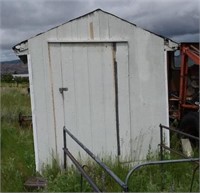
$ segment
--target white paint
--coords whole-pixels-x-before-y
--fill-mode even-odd
[[[13,77],[19,77],[28,78],[29,76],[29,74],[12,74]]]
[[[166,106],[166,113],[167,117],[166,126],[169,127],[169,110],[168,95],[169,97],[168,88],[168,78],[167,67],[168,69],[167,62],[167,52],[165,52],[164,55],[164,65],[165,63],[164,68],[165,66],[164,70],[165,74],[164,74],[166,82],[165,87],[166,96],[165,97],[165,101],[167,105]],[[170,146],[170,134],[169,130],[164,129],[166,130],[164,130],[165,142],[167,146]]]
[[[88,147],[93,151],[96,152],[107,154],[111,152],[116,156],[117,150],[116,134],[115,111],[114,69],[113,66],[113,45],[110,43],[90,43],[89,45],[86,43],[78,43],[74,44],[66,43],[58,44],[60,43],[49,43],[50,51],[51,63],[57,62],[57,69],[62,69],[62,73],[60,75],[60,71],[52,70],[53,76],[61,78],[60,83],[63,82],[63,87],[67,87],[68,91],[63,93],[63,99],[64,109],[60,108],[60,115],[56,120],[56,123],[60,121],[60,116],[64,115],[66,126],[68,128]],[[78,156],[80,149],[75,148],[69,141],[68,143],[69,148]],[[56,103],[55,107],[60,105]]]
[[[183,148],[183,153],[188,157],[193,157],[194,155],[194,154],[190,140],[187,138],[186,139],[182,138],[181,140],[182,150]]]
[[[34,98],[35,100],[33,89],[33,81],[32,83],[33,79],[32,72],[31,57],[29,53],[27,56],[28,65],[29,77],[30,94],[31,98],[31,104],[32,116],[33,132],[34,146],[35,158],[36,170],[39,171],[39,163],[38,146],[37,131],[36,116],[35,109],[35,105]]]
[[[38,36],[32,38],[28,40],[28,50],[31,56],[32,84],[32,97],[34,101],[35,124],[34,139],[35,145],[37,170],[41,168],[43,163],[50,163],[52,149],[55,156],[59,156],[62,165],[63,151],[62,152],[63,143],[62,129],[64,125],[93,152],[101,157],[112,155],[113,157],[117,155],[116,120],[115,105],[115,84],[113,63],[116,59],[118,70],[118,97],[119,119],[120,148],[121,152],[120,161],[136,161],[144,159],[151,145],[152,150],[156,150],[159,143],[159,124],[168,125],[168,111],[167,70],[165,49],[172,49],[177,44],[169,42],[167,44],[164,39],[133,25],[105,12],[99,10],[88,15],[60,26]],[[82,160],[86,155],[75,144],[68,136],[67,139],[67,144],[69,148],[77,157],[80,152]],[[69,90],[62,95],[58,90],[62,87],[67,87]],[[116,53],[113,49],[113,43],[116,43]],[[167,132],[166,136],[169,143],[169,137]]]

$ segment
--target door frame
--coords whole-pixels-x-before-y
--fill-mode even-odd
[[[118,80],[118,66],[116,54],[117,50],[117,44],[124,43],[128,45],[128,41],[124,40],[108,40],[104,41],[104,40],[91,41],[85,40],[87,41],[76,41],[62,40],[58,40],[50,39],[47,41],[48,47],[48,49],[51,44],[57,43],[61,45],[62,44],[83,44],[81,43],[90,44],[95,44],[99,43],[99,44],[103,43],[107,43],[111,44],[113,51],[113,60],[114,74],[115,92],[115,106],[116,122],[116,126],[117,144],[117,155],[120,156],[121,154],[120,136],[120,127],[119,112],[119,108],[118,93],[119,89]],[[121,129],[123,129],[122,127]],[[50,55],[49,56],[50,58]]]

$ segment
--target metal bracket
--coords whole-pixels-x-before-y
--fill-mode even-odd
[[[64,91],[68,91],[68,88],[59,88],[59,91],[62,95]]]

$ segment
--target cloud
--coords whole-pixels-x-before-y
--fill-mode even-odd
[[[198,41],[199,32],[200,0],[122,0],[48,0],[0,0],[0,15],[1,27],[0,25],[1,50],[8,50],[14,45],[37,34],[77,17],[99,8],[112,13],[137,25],[138,26],[158,34],[180,41]]]
[[[198,33],[194,34],[191,34],[177,35],[171,37],[174,41],[179,42],[200,42],[200,34]]]
[[[158,2],[158,1],[153,0],[155,1],[149,1],[145,4],[141,4],[144,10],[137,14],[132,16],[132,20],[135,20],[136,23],[141,26],[149,30],[162,35],[167,36],[181,35],[188,34],[192,34],[199,33],[199,1],[193,0],[192,2],[187,0],[182,0],[170,1],[172,0]]]

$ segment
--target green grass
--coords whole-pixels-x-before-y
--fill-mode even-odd
[[[161,192],[159,191],[168,192],[189,192],[192,178],[193,171],[197,166],[197,164],[185,163],[179,164],[170,164],[164,165],[161,169],[161,166],[147,166],[140,169],[134,172],[129,181],[128,185],[131,192]],[[50,192],[82,192],[89,192],[93,191],[89,184],[83,179],[81,187],[81,176],[75,167],[68,168],[66,172],[59,169],[55,162],[51,166],[47,166],[43,172],[43,176],[48,180],[48,184],[47,188],[41,191]],[[89,175],[94,181],[100,189],[105,192],[122,192],[122,188],[117,184],[115,183],[113,179],[100,168],[97,164],[90,160],[85,162],[86,166],[85,169]],[[128,172],[131,168],[131,166],[120,164],[116,161],[114,162],[104,161],[118,177],[124,181]],[[192,191],[195,192],[199,192],[199,169],[195,175]],[[158,154],[152,153],[148,157],[149,161],[152,160],[159,159]],[[165,159],[180,159],[180,157],[169,155],[166,154]]]
[[[32,129],[28,126],[21,128],[18,123],[18,116],[20,111],[24,114],[30,114],[30,99],[26,92],[26,88],[9,87],[7,86],[5,87],[1,87],[1,192],[10,192],[25,191],[23,184],[28,177],[34,175],[35,173],[34,153],[33,146],[33,140]]]
[[[1,89],[1,192],[20,192],[27,191],[24,187],[24,183],[29,177],[38,175],[35,170],[32,129],[28,125],[22,128],[18,125],[18,115],[20,111],[22,114],[31,115],[30,104],[30,99],[24,87],[11,87],[7,85],[3,85]],[[150,166],[144,167],[134,173],[131,177],[129,183],[129,190],[133,192],[183,192],[188,192],[190,189],[192,174],[196,164],[186,163],[180,164],[169,164],[162,167],[158,166]],[[59,168],[56,160],[53,160],[52,165],[45,165],[42,174],[43,177],[48,180],[48,185],[46,188],[33,191],[54,192],[89,192],[93,191],[88,183],[83,177],[81,185],[81,176],[75,167],[71,167],[64,171]],[[121,192],[122,190],[113,180],[110,176],[103,171],[98,165],[91,160],[81,163],[88,166],[84,168],[101,190],[105,192]],[[124,181],[127,174],[131,167],[130,165],[119,164],[117,160],[111,162],[109,158],[108,158],[103,161]],[[192,192],[199,192],[199,169],[195,175]],[[147,156],[147,160],[159,160],[158,153],[149,151]],[[165,155],[165,159],[179,159],[180,157],[167,153]],[[178,139],[172,139],[176,142]]]

